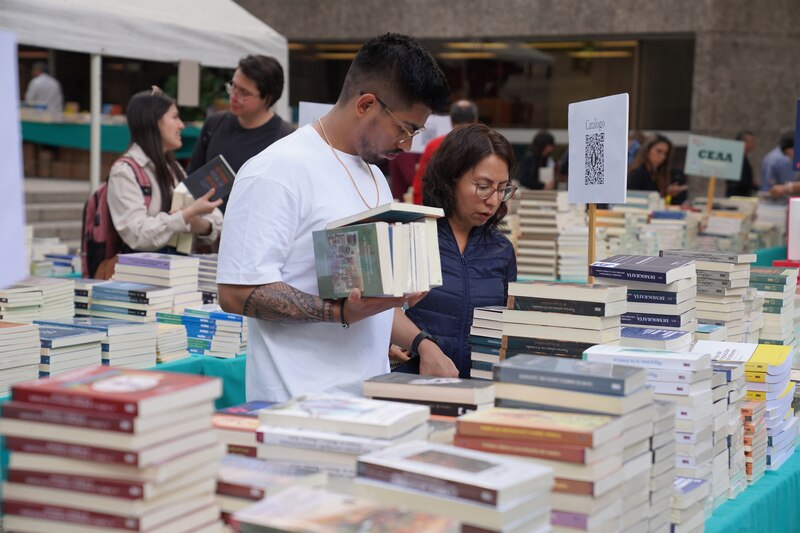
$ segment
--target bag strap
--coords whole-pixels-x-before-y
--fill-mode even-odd
[[[142,191],[144,197],[145,209],[149,208],[152,195],[152,189],[150,180],[143,168],[136,163],[131,157],[121,157],[116,161],[125,163],[130,166],[134,173],[138,183]]]

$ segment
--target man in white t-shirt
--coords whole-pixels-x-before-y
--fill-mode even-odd
[[[226,311],[248,315],[249,337],[246,385],[247,400],[281,401],[305,393],[322,392],[360,394],[362,380],[389,371],[387,352],[391,342],[420,354],[420,373],[456,377],[457,369],[428,335],[415,327],[400,309],[404,298],[365,298],[356,288],[345,301],[319,299],[311,232],[325,228],[328,222],[393,201],[388,184],[376,164],[410,149],[412,136],[419,132],[432,111],[446,112],[449,107],[449,89],[443,74],[430,54],[411,38],[391,33],[366,41],[352,62],[336,105],[323,119],[279,140],[245,163],[239,170],[228,205],[219,256],[217,280],[221,305]],[[406,298],[411,306],[425,295],[417,293]]]
[[[25,95],[25,102],[32,105],[44,105],[47,111],[54,112],[59,112],[63,111],[63,97],[60,83],[48,73],[48,68],[46,63],[42,62],[36,62],[32,68],[32,79],[29,83]]]

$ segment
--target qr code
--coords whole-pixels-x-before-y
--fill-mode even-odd
[[[604,185],[604,133],[598,133],[596,134],[586,135],[585,158],[585,185]]]

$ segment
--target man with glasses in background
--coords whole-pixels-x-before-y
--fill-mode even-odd
[[[224,84],[230,99],[230,111],[216,113],[207,119],[203,126],[189,165],[188,172],[190,173],[218,155],[223,155],[235,173],[249,159],[263,150],[279,139],[285,137],[293,131],[292,125],[284,120],[273,111],[272,107],[282,94],[284,83],[284,74],[280,63],[274,58],[261,55],[250,55],[240,60],[232,80]],[[227,196],[220,208],[224,213],[227,202]]]
[[[219,296],[223,310],[248,316],[249,344],[246,376],[246,398],[250,400],[282,401],[307,393],[361,394],[363,380],[389,371],[387,351],[391,341],[403,348],[415,347],[420,356],[420,374],[457,376],[457,368],[435,343],[406,317],[401,308],[406,303],[412,306],[425,295],[417,293],[404,298],[367,298],[355,288],[345,300],[324,300],[319,297],[311,232],[323,229],[330,222],[392,201],[388,183],[376,165],[410,149],[412,137],[420,132],[431,111],[442,112],[449,108],[449,88],[443,73],[431,55],[409,36],[386,34],[365,42],[352,62],[338,100],[332,110],[315,123],[302,128],[280,140],[245,163],[236,177],[225,222],[218,263]]]

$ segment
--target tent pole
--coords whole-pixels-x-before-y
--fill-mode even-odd
[[[102,88],[102,56],[96,53],[91,55],[90,106],[90,114],[91,118],[90,129],[90,186],[92,192],[99,187],[100,182],[101,158],[101,110]]]

